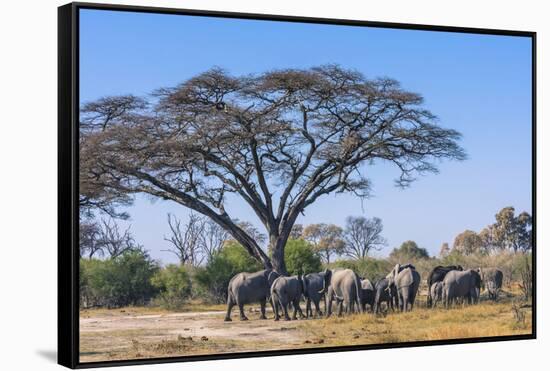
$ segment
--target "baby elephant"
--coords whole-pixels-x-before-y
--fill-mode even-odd
[[[292,319],[297,320],[297,311],[302,319],[304,315],[300,307],[300,301],[302,296],[307,290],[307,280],[301,275],[288,277],[284,276],[278,277],[273,283],[271,287],[271,302],[275,316],[275,321],[280,320],[279,309],[281,307],[284,313],[285,320],[290,320],[288,313],[288,307],[290,303],[292,303],[294,310]]]
[[[443,300],[443,283],[440,281],[437,282],[433,283],[430,288],[430,294],[432,307],[435,308],[438,302]]]

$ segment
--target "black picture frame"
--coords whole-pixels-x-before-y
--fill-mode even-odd
[[[211,360],[334,352],[377,349],[442,345],[531,339],[536,339],[536,315],[537,311],[536,288],[536,268],[537,260],[536,237],[537,223],[536,198],[536,32],[522,31],[412,24],[291,16],[164,8],[137,6],[82,3],[69,3],[58,8],[58,320],[58,363],[69,368],[83,368]],[[533,288],[532,333],[527,335],[503,336],[380,344],[344,346],[325,348],[267,351],[258,351],[234,354],[197,355],[192,356],[93,362],[80,363],[79,358],[79,291],[78,281],[79,268],[78,237],[79,209],[78,202],[79,186],[78,182],[79,160],[78,144],[79,133],[79,14],[80,9],[85,9],[201,16],[243,19],[358,26],[399,29],[494,35],[520,36],[530,38],[532,43],[532,128],[532,204],[533,230],[535,241],[532,252],[533,266]]]

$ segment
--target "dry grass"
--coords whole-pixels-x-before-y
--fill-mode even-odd
[[[355,315],[349,317],[324,319],[317,321],[311,321],[304,324],[304,330],[308,337],[314,339],[322,339],[325,346],[331,346],[365,344],[372,344],[453,339],[527,334],[531,334],[531,308],[522,308],[523,321],[518,321],[510,303],[484,303],[479,305],[455,308],[447,310],[442,308],[434,309],[421,308],[407,313],[391,313],[387,316]]]
[[[189,316],[185,314],[171,314],[158,308],[128,308],[113,310],[102,310],[82,311],[80,316],[90,323],[90,328],[82,332],[80,338],[82,362],[94,361],[241,352],[264,350],[287,349],[422,341],[527,334],[531,334],[531,306],[513,302],[511,298],[504,298],[497,303],[485,301],[478,305],[450,309],[417,307],[410,313],[390,313],[386,315],[358,314],[349,316],[287,322],[259,321],[253,312],[247,322],[236,321],[229,323],[223,323],[223,313],[213,312]],[[104,327],[100,330],[93,327],[96,319]],[[223,306],[203,307],[220,310]]]

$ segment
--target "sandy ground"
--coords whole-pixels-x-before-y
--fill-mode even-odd
[[[298,321],[273,321],[272,314],[268,313],[269,320],[259,320],[259,309],[253,308],[247,315],[250,321],[239,321],[237,311],[233,312],[233,322],[224,322],[225,311],[214,311],[137,315],[122,313],[94,316],[90,318],[80,318],[80,328],[81,362],[98,361],[109,359],[137,358],[148,351],[147,344],[164,344],[175,347],[181,346],[177,349],[166,350],[166,356],[173,352],[183,355],[187,354],[203,354],[224,352],[257,350],[260,343],[262,350],[291,348],[303,343],[303,335],[297,326]],[[155,349],[152,353],[162,353],[165,349]],[[127,354],[132,348],[136,354]],[[194,345],[186,347],[187,342]],[[176,345],[167,342],[176,342]]]
[[[162,314],[117,316],[86,318],[80,318],[80,329],[82,333],[95,334],[129,330],[150,331],[160,331],[167,335],[190,337],[209,337],[232,340],[253,337],[257,337],[267,341],[294,341],[292,331],[298,329],[291,324],[297,322],[276,322],[272,320],[256,320],[260,313],[249,313],[250,321],[239,321],[235,312],[233,322],[224,322],[225,311],[207,311],[205,312],[179,313]]]

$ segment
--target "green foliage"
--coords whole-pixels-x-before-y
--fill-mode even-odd
[[[151,278],[151,283],[159,292],[155,300],[162,307],[169,309],[180,309],[183,304],[189,299],[191,292],[191,278],[189,273],[184,265],[177,265],[171,264],[160,270]]]
[[[485,253],[484,244],[482,237],[475,232],[470,230],[466,230],[455,237],[453,247],[453,251],[457,251],[464,255],[469,255],[477,253]]]
[[[335,254],[340,256],[344,251],[345,245],[343,229],[337,225],[321,223],[319,224],[313,224],[309,225],[303,229],[302,238],[310,242],[313,249],[323,259],[325,263],[330,263],[331,256]]]
[[[332,269],[336,268],[353,269],[360,277],[367,278],[374,283],[379,279],[384,278],[391,270],[393,268],[393,264],[386,259],[379,259],[367,257],[368,258],[356,259],[336,260],[327,267]]]
[[[117,307],[129,305],[141,305],[149,302],[156,292],[151,283],[151,278],[159,269],[157,263],[151,259],[147,253],[142,251],[128,251],[113,259],[100,260],[96,259],[87,260],[81,259],[80,264],[80,290],[81,304],[86,307],[97,306]]]
[[[320,257],[315,253],[310,243],[302,239],[289,239],[285,247],[285,261],[287,270],[290,275],[305,274],[315,272],[319,272],[322,268]]]
[[[236,274],[240,272],[254,272],[263,269],[262,265],[249,255],[245,249],[235,241],[230,241],[218,252],[214,254],[204,267],[197,268],[193,278],[197,281],[198,288],[205,298],[215,302],[224,302],[227,295],[227,287],[231,278]]]
[[[532,218],[530,214],[524,211],[517,216],[515,216],[515,207],[508,206],[502,209],[495,215],[496,223],[490,226],[494,240],[492,241],[496,248],[503,249],[509,249],[515,251],[529,251],[532,247],[533,242],[532,225]]]
[[[415,241],[408,240],[408,241],[403,242],[399,248],[394,248],[390,255],[390,258],[396,261],[403,263],[407,263],[407,260],[416,259],[427,259],[430,257],[426,249],[419,247]]]

